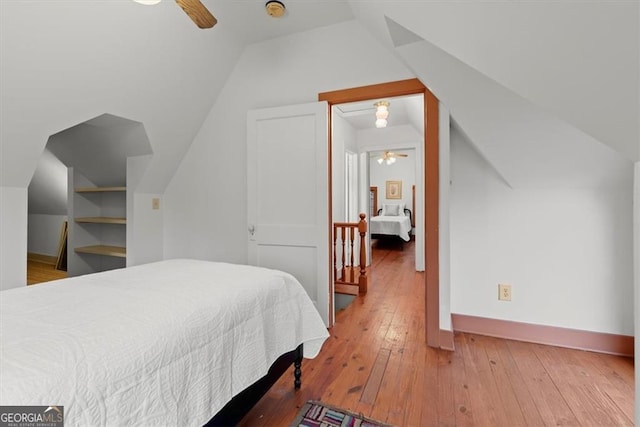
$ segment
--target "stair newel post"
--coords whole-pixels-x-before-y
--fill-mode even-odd
[[[363,213],[359,213],[360,220],[358,224],[358,231],[360,235],[360,270],[359,287],[359,291],[361,294],[367,292],[368,283],[368,279],[366,273],[366,243],[367,223],[365,219],[367,214]]]

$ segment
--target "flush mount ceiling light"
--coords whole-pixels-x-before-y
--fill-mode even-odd
[[[133,0],[136,2],[145,5],[153,5],[157,4],[162,0]]]
[[[388,108],[390,104],[389,101],[384,100],[373,103],[376,108],[376,123],[375,121],[376,128],[383,128],[387,126],[387,120],[389,112],[388,113]]]
[[[272,17],[277,18],[282,17],[285,13],[285,6],[282,2],[275,0],[270,0],[265,4],[265,8],[268,15]]]

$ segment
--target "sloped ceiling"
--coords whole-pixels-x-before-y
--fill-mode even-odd
[[[107,114],[104,114],[51,136],[45,148],[50,151],[68,167],[73,167],[96,186],[127,186],[127,158],[132,157],[152,154],[148,138],[141,123]]]
[[[215,13],[220,23],[210,30],[198,30],[173,0],[149,8],[131,1],[94,1],[70,2],[58,0],[0,1],[0,186],[27,187],[48,137],[106,112],[144,124],[154,154],[138,191],[162,193],[197,132],[247,43],[356,18],[383,44],[393,49],[387,22],[388,17],[440,51],[460,61],[465,71],[475,71],[540,108],[558,121],[565,122],[634,160],[639,158],[638,54],[638,2],[565,1],[549,2],[405,2],[351,1],[320,2],[312,1],[288,2],[288,14],[280,22],[264,16],[262,1],[205,0],[205,5]],[[516,124],[521,134],[535,129],[535,121]],[[505,138],[502,126],[493,130],[495,139]],[[454,66],[446,80],[459,80]],[[448,95],[444,89],[436,94],[446,101]],[[473,102],[474,88],[469,88],[467,95]],[[454,115],[464,114],[462,109],[451,108]],[[474,129],[464,129],[472,141]]]
[[[2,93],[1,165],[0,182],[8,186],[27,186],[49,136],[107,112],[145,124],[155,154],[145,184],[150,191],[163,189],[196,132],[215,95],[224,81],[242,47],[223,29],[215,33],[198,31],[179,8],[168,2],[153,8],[127,1],[105,2],[93,1],[83,2],[41,1],[2,1],[0,17],[1,36],[0,86]],[[214,39],[225,41],[214,44]]]
[[[0,8],[0,186],[27,187],[49,136],[106,113],[142,123],[147,131],[154,155],[138,189],[145,192],[162,192],[195,136],[246,43],[306,29],[352,18],[351,11],[345,1],[336,1],[336,7],[327,8],[317,2],[300,2],[289,7],[289,14],[278,24],[264,12],[264,2],[254,0],[238,2],[225,0],[205,0],[206,6],[214,12],[220,23],[210,30],[199,30],[174,1],[164,1],[154,6],[146,6],[130,1],[123,1],[1,0]]]
[[[640,5],[637,1],[604,2],[578,1],[532,2],[527,1],[495,2],[462,1],[458,2],[368,2],[350,1],[355,16],[382,43],[392,49],[394,43],[390,37],[387,17],[417,36],[412,38],[408,32],[396,44],[406,45],[421,39],[476,71],[554,116],[613,148],[630,160],[640,159],[639,101]],[[450,82],[458,79],[455,66],[448,78]],[[467,95],[472,99],[476,94],[471,90]],[[446,99],[446,93],[435,94]],[[426,51],[422,59],[428,61]]]
[[[543,188],[566,187],[575,188],[616,187],[628,182],[632,164],[615,150],[545,111],[454,58],[426,41],[396,47],[399,53],[422,80],[435,91],[451,111],[451,115],[479,152],[513,188]]]

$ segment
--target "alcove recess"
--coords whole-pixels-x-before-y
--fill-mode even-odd
[[[70,202],[69,207],[74,211],[69,220],[74,222],[68,245],[70,249],[81,258],[75,265],[75,269],[88,269],[92,272],[126,267],[126,225],[127,221],[126,192],[126,185],[96,185],[88,180],[79,172],[73,168],[69,168],[70,188]]]
[[[108,114],[104,114],[50,136],[47,147],[67,168],[67,208],[68,226],[67,249],[67,271],[70,277],[128,266],[131,249],[127,247],[127,229],[133,222],[135,213],[132,205],[133,191],[142,176],[152,154],[151,146],[142,123]]]

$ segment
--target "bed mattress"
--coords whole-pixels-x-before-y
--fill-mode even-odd
[[[65,425],[203,425],[235,395],[264,375],[278,356],[304,343],[304,357],[315,358],[328,335],[326,327],[300,283],[291,274],[257,267],[192,260],[169,260],[0,292],[0,405],[63,405],[65,412]]]
[[[385,216],[381,215],[370,218],[370,226],[371,234],[388,235],[398,236],[405,241],[410,241],[411,225],[410,217],[402,215],[403,216]]]

